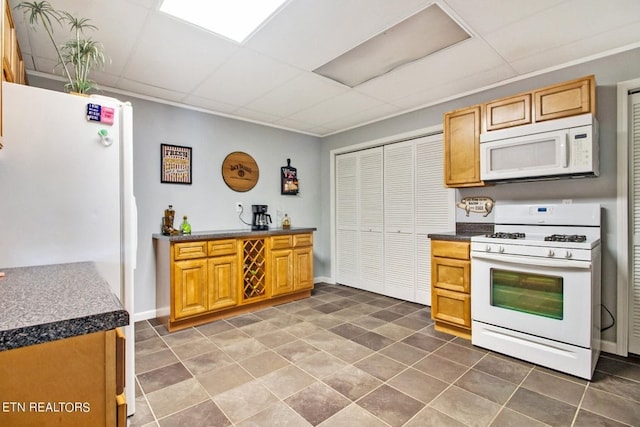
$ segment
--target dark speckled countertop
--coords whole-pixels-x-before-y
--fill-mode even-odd
[[[129,324],[129,315],[112,291],[108,283],[100,275],[92,262],[75,263],[1,269],[6,275],[0,279],[0,351],[12,349],[115,328]]]
[[[289,229],[276,228],[260,231],[253,231],[249,229],[223,230],[193,232],[189,235],[183,235],[181,234],[170,236],[159,234],[152,234],[153,239],[168,240],[172,242],[206,240],[214,239],[231,238],[254,237],[277,235],[290,234],[309,233],[317,230],[316,228],[310,227],[293,227]]]
[[[433,233],[428,234],[428,237],[433,240],[460,241],[470,241],[471,237],[486,234],[493,233],[494,227],[494,223],[456,223],[456,230],[451,232]]]

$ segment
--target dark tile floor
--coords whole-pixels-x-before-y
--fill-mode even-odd
[[[356,427],[363,426],[607,426],[640,425],[640,358],[623,358],[605,354],[601,356],[594,379],[590,382],[474,347],[467,341],[434,331],[428,307],[337,285],[317,284],[311,298],[169,334],[164,327],[153,321],[137,322],[136,329],[137,412],[129,421],[131,426],[307,426],[311,425]]]

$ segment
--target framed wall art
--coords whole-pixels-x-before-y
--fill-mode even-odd
[[[291,166],[291,160],[287,158],[287,166],[281,167],[281,195],[297,195],[299,191],[299,183],[298,179],[297,170],[295,167]]]
[[[161,183],[192,184],[192,148],[183,146],[165,144],[161,144]]]

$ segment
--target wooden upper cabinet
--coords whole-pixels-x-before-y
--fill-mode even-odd
[[[533,92],[535,111],[535,122],[589,113],[595,114],[595,76],[590,76],[566,82],[537,90]]]
[[[491,131],[513,126],[528,124],[532,123],[532,119],[531,106],[532,98],[531,94],[526,93],[489,102],[483,105],[484,127],[484,131]]]
[[[5,1],[3,18],[2,41],[2,61],[3,77],[5,81],[21,84],[26,84],[26,77],[24,71],[24,65],[20,48],[18,44],[17,36],[10,9],[6,0]]]
[[[481,124],[481,109],[480,104],[444,114],[444,146],[445,163],[444,167],[445,179],[445,187],[468,187],[484,185],[480,178],[480,152],[479,148]]]

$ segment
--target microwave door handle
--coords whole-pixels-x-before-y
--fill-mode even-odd
[[[567,168],[568,166],[569,152],[569,136],[568,132],[564,132],[562,137],[560,138],[565,140],[560,142],[560,157],[561,155],[560,161],[562,168]]]

